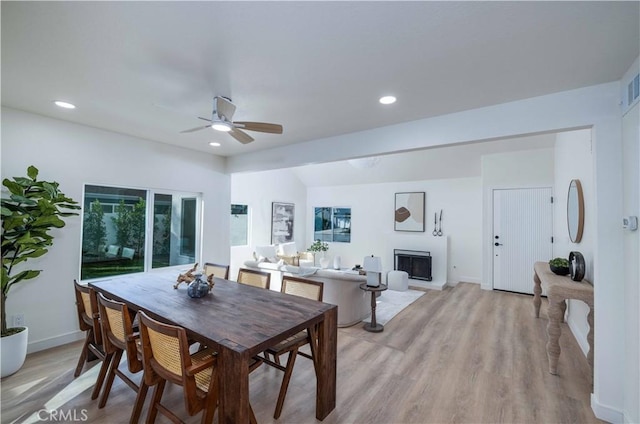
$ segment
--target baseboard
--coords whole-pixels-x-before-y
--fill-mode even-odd
[[[443,280],[441,281],[428,281],[412,279],[409,279],[409,286],[414,286],[414,287],[430,289],[435,290],[442,290],[447,284],[447,282]]]
[[[625,422],[624,413],[611,407],[600,404],[598,400],[596,395],[592,393],[591,396],[591,408],[597,418],[610,423],[621,423]]]
[[[68,333],[58,336],[29,343],[27,347],[27,354],[32,353],[63,345],[80,340],[84,339],[84,332],[78,330],[70,333]]]
[[[481,285],[481,279],[476,278],[472,277],[462,276],[460,277],[459,278],[459,282],[470,283],[478,284]]]

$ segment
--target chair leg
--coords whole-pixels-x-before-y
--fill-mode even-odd
[[[77,364],[76,369],[74,373],[74,378],[78,377],[81,373],[85,363],[87,359],[88,347],[88,346],[90,342],[91,335],[89,331],[84,332],[86,333],[85,341],[83,345],[80,357]]]
[[[289,354],[286,367],[283,378],[274,414],[274,419],[279,419],[282,409],[288,387],[297,355],[297,349],[293,349]]]
[[[112,359],[113,354],[106,354],[100,369],[92,394],[91,399],[93,400],[97,398],[98,396],[106,375]]]
[[[167,380],[161,380],[154,389],[152,399],[147,416],[146,424],[153,424],[157,416],[158,410],[158,405],[160,402],[166,381]]]
[[[218,375],[215,366],[212,370],[212,375],[209,383],[207,396],[205,402],[204,409],[202,413],[201,424],[209,424],[213,423],[214,414],[218,403]]]
[[[317,379],[319,372],[318,374],[317,349],[317,331],[315,326],[308,329],[309,344],[315,372]]]
[[[116,370],[118,369],[123,352],[122,350],[117,350],[114,355],[110,362],[108,374],[105,384],[104,388],[98,407],[103,408],[106,404],[114,379],[116,375]]]
[[[144,375],[142,377],[136,398],[134,406],[130,419],[130,424],[137,424],[140,418],[142,410],[146,396],[149,386],[144,382]]]

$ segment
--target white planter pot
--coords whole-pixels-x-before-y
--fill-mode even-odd
[[[28,327],[25,327],[24,331],[8,336],[0,338],[0,355],[1,365],[0,369],[2,378],[13,374],[19,370],[24,363],[27,354],[28,332]]]

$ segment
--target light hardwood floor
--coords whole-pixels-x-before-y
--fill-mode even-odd
[[[365,333],[360,324],[339,330],[338,338],[337,407],[323,422],[328,424],[353,423],[598,423],[589,406],[591,381],[590,370],[585,358],[565,323],[560,341],[562,350],[557,377],[548,373],[546,350],[546,299],[539,319],[534,318],[531,296],[481,290],[478,285],[462,283],[442,291],[429,291],[386,325],[383,333]],[[78,419],[86,416],[91,423],[127,423],[135,394],[129,387],[117,378],[106,408],[98,409],[97,402],[89,399],[96,368],[89,370],[75,381],[72,375],[81,344],[74,343],[28,356],[25,366],[18,373],[2,380],[2,423],[25,422],[46,404],[57,406],[68,415],[72,411]],[[298,357],[281,417],[277,422],[272,417],[282,373],[264,365],[251,375],[251,402],[259,423],[315,423],[315,378],[311,361]],[[199,422],[200,416],[186,417],[178,387],[168,387],[165,394],[188,423]],[[167,422],[161,416],[156,422]]]

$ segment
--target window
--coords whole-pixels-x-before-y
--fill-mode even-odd
[[[314,210],[314,240],[319,240],[327,242],[339,242],[350,243],[351,208],[325,207],[316,207]]]
[[[193,193],[157,193],[151,190],[90,185],[85,185],[83,216],[81,278],[83,280],[145,271],[151,269],[196,262],[196,252],[200,242],[199,233],[200,196]]]
[[[240,204],[231,204],[230,236],[231,246],[244,246],[248,245],[248,206]]]

